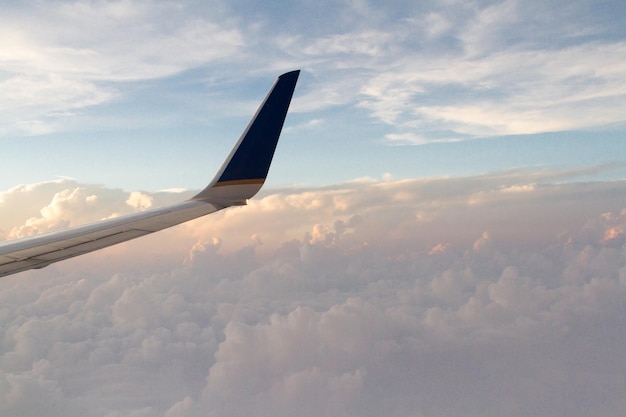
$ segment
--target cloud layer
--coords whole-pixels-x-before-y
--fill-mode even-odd
[[[626,214],[624,182],[554,184],[571,172],[507,172],[476,177],[394,181],[365,180],[323,188],[276,190],[251,201],[248,207],[230,209],[158,234],[49,267],[0,280],[0,411],[12,415],[106,416],[295,415],[326,416],[562,415],[566,416],[617,415],[626,405],[623,398],[626,363],[623,357],[626,329]],[[2,194],[1,212],[17,213],[1,225],[6,237],[36,227],[67,225],[166,203],[182,196],[123,192],[65,181],[18,187]],[[32,202],[41,212],[17,214],[22,201]]]

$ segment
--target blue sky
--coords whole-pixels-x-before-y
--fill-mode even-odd
[[[4,151],[3,188],[62,177],[131,190],[156,190],[178,187],[199,189],[212,176],[276,76],[284,71],[299,68],[303,71],[268,185],[330,184],[358,178],[460,176],[511,169],[596,168],[585,179],[623,179],[626,150],[624,90],[626,49],[620,2],[398,2],[373,3],[368,1],[263,3],[247,2],[32,2],[4,5],[2,17],[2,53],[0,137]]]

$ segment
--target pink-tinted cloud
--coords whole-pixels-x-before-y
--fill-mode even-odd
[[[141,239],[39,270],[0,279],[0,412],[9,415],[140,415],[144,416],[259,415],[363,416],[454,415],[617,415],[626,405],[624,401],[626,276],[623,230],[626,226],[625,183],[551,183],[557,172],[507,172],[477,177],[346,183],[324,188],[268,191],[245,207],[235,208]],[[4,219],[4,230],[18,230],[32,220],[64,219],[71,224],[172,201],[180,195],[132,193],[62,181],[51,184],[20,187],[3,194],[2,209],[14,213]],[[22,201],[38,205],[18,212]]]

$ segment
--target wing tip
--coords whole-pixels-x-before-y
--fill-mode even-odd
[[[290,104],[300,72],[299,69],[280,74],[262,103],[212,182],[203,190],[191,199],[195,200],[214,201],[226,206],[231,202],[239,203],[255,195],[260,189],[266,179],[273,156]]]
[[[289,71],[278,76],[278,80],[279,79],[290,77],[298,77],[301,71],[300,69],[296,69],[296,70]]]

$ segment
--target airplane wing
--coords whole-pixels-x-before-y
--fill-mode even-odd
[[[258,192],[265,181],[295,87],[299,74],[299,70],[286,73],[278,77],[268,94],[220,169],[206,188],[189,200],[176,204],[58,231],[50,232],[0,243],[0,277],[31,269],[38,269],[59,261],[77,256],[158,231],[234,205],[245,205],[247,200]]]

